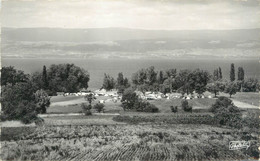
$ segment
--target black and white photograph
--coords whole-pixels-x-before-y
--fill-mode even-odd
[[[1,56],[0,115],[1,135],[0,160],[9,161],[24,160],[41,161],[151,161],[197,161],[212,160],[216,161],[231,160],[259,160],[259,134],[260,46],[260,0],[2,0],[0,4],[1,10]]]

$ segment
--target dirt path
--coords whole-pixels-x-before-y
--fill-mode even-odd
[[[50,103],[52,104],[49,106],[65,106],[69,105],[78,104],[86,102],[86,100],[85,99],[81,97],[81,98],[76,99],[72,100],[57,102]]]
[[[232,100],[234,104],[235,105],[240,108],[247,108],[245,109],[250,108],[255,109],[259,109],[259,107],[254,105],[250,105],[250,104],[238,101],[239,100],[232,99]]]

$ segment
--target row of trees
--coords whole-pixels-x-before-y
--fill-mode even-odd
[[[109,75],[105,73],[104,76],[102,88],[106,89],[104,90],[108,90],[117,89],[118,91],[118,93],[123,93],[126,88],[130,87],[130,83],[129,83],[127,78],[125,77],[124,79],[123,73],[119,72],[121,73],[118,73],[118,76],[116,80],[112,77]]]
[[[54,95],[58,92],[77,92],[81,88],[87,88],[88,86],[89,76],[88,72],[83,69],[78,67],[73,64],[61,64],[57,65],[51,65],[48,69],[44,66],[42,72],[36,72],[30,75],[25,73],[20,70],[16,70],[13,66],[7,67],[2,67],[1,72],[1,88],[2,86],[1,97],[2,110],[1,119],[4,120],[20,120],[25,123],[29,123],[32,121],[38,120],[37,114],[46,113],[46,109],[50,104],[50,99],[49,95]]]
[[[74,65],[75,64],[57,64],[59,65],[52,64],[47,70],[45,66],[44,66],[42,72],[37,72],[33,73],[31,77],[33,82],[36,84],[39,89],[43,89],[49,93],[51,95],[55,95],[57,91],[58,92],[66,92],[70,93],[77,92],[82,88],[88,88],[89,77],[89,73],[84,69]]]
[[[167,92],[177,91],[183,94],[190,94],[194,92],[194,91],[198,93],[199,94],[201,94],[206,91],[206,86],[210,79],[211,79],[211,75],[206,71],[198,69],[191,71],[193,70],[180,70],[178,73],[176,69],[171,69],[164,71],[160,71],[156,72],[153,66],[146,69],[142,69],[137,72],[133,74],[132,79],[133,85],[139,90],[143,92],[148,91],[159,91],[163,93],[169,93]]]
[[[257,91],[259,87],[258,84],[258,79],[250,78],[246,80],[244,78],[245,76],[244,69],[241,67],[238,68],[238,78],[236,82],[235,77],[235,69],[234,64],[231,64],[230,77],[230,81],[224,80],[222,74],[222,70],[220,67],[214,70],[213,75],[206,71],[200,69],[190,70],[180,70],[178,73],[176,69],[171,69],[164,71],[155,71],[155,68],[153,66],[146,69],[142,69],[133,74],[132,80],[134,87],[143,92],[148,91],[159,91],[163,93],[166,93],[174,91],[179,92],[183,94],[190,94],[194,92],[198,93],[200,95],[207,90],[215,94],[215,97],[219,91],[225,92],[231,95],[235,94],[239,90],[247,92],[253,92]]]

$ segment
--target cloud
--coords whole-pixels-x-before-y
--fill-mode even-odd
[[[127,27],[132,28],[155,29],[187,30],[206,29],[226,29],[249,28],[256,28],[260,27],[259,19],[260,13],[259,0],[166,0],[162,1],[156,0],[143,0],[139,1],[135,0],[122,1],[112,0],[98,0],[94,1],[90,0],[78,0],[40,1],[42,0],[28,1],[13,0],[11,1],[2,1],[2,26],[11,27],[52,27],[75,28],[88,28],[111,27]]]
[[[208,42],[210,44],[218,44],[222,41],[218,40],[213,40]]]
[[[167,42],[165,41],[156,41],[155,44],[165,44]]]

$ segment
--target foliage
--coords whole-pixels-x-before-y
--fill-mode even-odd
[[[149,103],[150,102],[142,101],[142,100],[138,98],[137,94],[135,93],[133,89],[129,88],[124,91],[121,102],[122,102],[122,106],[124,110],[133,110],[143,112],[158,112],[159,110],[156,106]]]
[[[16,70],[13,66],[8,66],[10,67],[2,67],[1,72],[1,86],[7,85],[9,83],[12,85],[14,85],[19,82],[27,82],[29,80],[29,76],[28,74],[24,74],[24,72],[20,70]]]
[[[167,124],[201,124],[214,125],[216,122],[215,118],[207,114],[205,115],[206,114],[200,115],[202,114],[183,114],[175,113],[177,114],[169,115],[149,115],[145,116],[139,115],[135,115],[131,117],[126,115],[127,116],[121,115],[113,117],[113,120],[119,122],[124,122],[132,124],[147,123],[158,124],[162,123]]]
[[[48,89],[48,85],[49,86],[47,72],[45,64],[43,67],[42,77],[43,85],[43,89],[46,89],[44,90]]]
[[[116,84],[116,87],[118,91],[118,93],[123,93],[125,89],[130,87],[130,85],[127,78],[124,78],[123,73],[119,73],[118,76]]]
[[[176,84],[176,88],[177,86],[179,92],[181,92],[184,96],[185,92],[186,94],[190,94],[194,92],[195,91],[200,95],[204,92],[206,91],[206,86],[208,82],[210,79],[210,75],[207,71],[199,70],[201,69],[197,69],[193,71],[187,70],[181,70],[176,77],[175,80],[174,84]]]
[[[135,103],[138,99],[138,96],[137,95],[132,88],[129,88],[125,90],[122,96],[121,103],[122,101],[122,106],[124,110],[128,110],[133,109]]]
[[[37,113],[46,113],[46,108],[49,107],[50,103],[50,98],[47,93],[44,90],[40,89],[42,90],[37,90],[34,95],[35,95],[35,101],[37,102],[37,106],[38,108],[36,109]]]
[[[215,104],[212,105],[211,110],[215,115],[214,116],[220,125],[225,125],[238,128],[239,127],[241,127],[242,115],[239,109],[233,103],[229,98],[222,96],[216,100]]]
[[[115,88],[116,83],[114,79],[114,78],[109,75],[105,73],[104,76],[102,88],[104,88],[106,90],[110,90]]]
[[[170,106],[172,112],[176,113],[177,111],[178,113],[178,106]]]
[[[219,80],[219,73],[218,69],[215,69],[213,73],[213,80],[215,81]]]
[[[238,79],[237,77],[238,81],[243,81],[244,79],[244,71],[243,67],[238,67]]]
[[[231,82],[235,81],[235,68],[233,62],[231,65],[230,76],[230,80]]]
[[[94,105],[94,109],[95,109],[100,113],[102,110],[104,113],[104,104],[100,103],[98,103]]]
[[[186,112],[192,112],[192,106],[188,104],[188,101],[187,100],[183,100],[181,105],[183,110]]]
[[[6,120],[20,120],[25,123],[30,123],[36,120],[37,118],[37,114],[42,112],[42,109],[48,106],[47,100],[46,102],[46,97],[47,97],[44,92],[39,95],[39,93],[35,96],[35,87],[29,82],[20,82],[13,85],[9,84],[3,87],[2,88],[1,98],[2,112],[2,118]]]
[[[220,67],[219,68],[218,72],[219,70],[219,79],[222,79],[222,71]]]
[[[222,96],[221,95],[211,107],[210,111],[214,113],[217,112],[215,111],[221,107],[228,108],[228,106],[234,106],[233,102],[229,98]]]
[[[215,69],[213,73],[213,81],[218,81],[222,79],[222,71],[220,67],[216,69]]]
[[[211,83],[208,83],[206,87],[208,91],[215,94],[215,98],[217,96],[218,92],[223,91],[225,88],[225,84],[219,81],[215,81]]]
[[[75,64],[61,64],[57,65],[53,64],[47,69],[48,81],[48,90],[52,91],[52,93],[61,92],[68,92],[70,93],[77,92],[82,88],[88,88],[89,77],[89,73],[85,70],[84,69],[74,65]],[[42,78],[43,81],[46,78]],[[42,84],[44,85],[46,82]]]
[[[92,106],[90,105],[88,105],[84,103],[81,104],[81,105],[83,112],[86,116],[91,115],[92,115],[91,108],[92,110]]]
[[[236,83],[234,82],[229,82],[225,85],[225,89],[224,92],[230,95],[230,97],[231,99],[231,95],[237,94],[236,93],[238,88]]]
[[[242,115],[238,108],[239,107],[237,107],[233,105],[229,105],[228,107],[220,107],[216,110],[214,118],[215,117],[217,119],[219,124],[222,125],[226,125],[232,127],[239,128],[243,125],[241,124],[242,120]]]
[[[154,113],[159,112],[159,109],[154,105],[149,103],[149,102],[144,101],[137,99],[139,100],[135,101],[134,108],[136,111],[141,112],[150,112]]]
[[[258,79],[254,78],[249,78],[243,82],[242,86],[243,92],[254,92],[258,91],[259,85]]]
[[[84,97],[87,102],[88,100],[88,102],[91,107],[92,102],[97,98],[91,93],[85,96]]]

